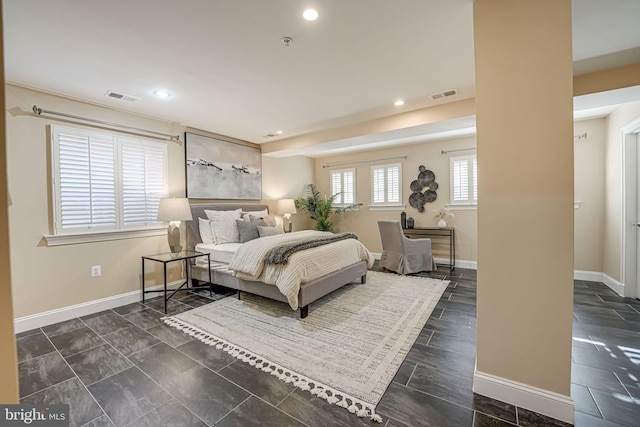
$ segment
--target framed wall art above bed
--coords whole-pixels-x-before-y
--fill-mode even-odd
[[[261,168],[261,150],[258,148],[186,132],[185,137],[186,179],[187,197],[197,199],[257,200],[261,200],[262,173]]]

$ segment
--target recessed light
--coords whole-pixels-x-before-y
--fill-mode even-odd
[[[159,89],[160,90],[155,90],[153,93],[157,96],[163,98],[167,98],[171,96],[171,95],[168,91]]]
[[[314,21],[318,18],[319,14],[318,14],[317,10],[313,9],[309,8],[311,9],[306,9],[303,13],[303,18],[308,21]]]
[[[282,130],[278,130],[277,132],[276,130],[276,134],[280,135],[284,133],[283,132]]]
[[[402,100],[398,100],[394,102],[395,107],[396,106],[400,106],[404,105],[404,101]]]

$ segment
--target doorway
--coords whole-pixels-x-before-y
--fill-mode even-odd
[[[623,178],[623,204],[621,225],[623,254],[622,259],[622,281],[624,285],[624,297],[638,298],[640,294],[640,187],[640,132],[640,117],[622,128]]]

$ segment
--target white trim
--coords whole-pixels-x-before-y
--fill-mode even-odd
[[[574,423],[574,413],[575,407],[573,399],[569,396],[567,396],[503,378],[480,372],[476,369],[474,373],[473,392],[485,396],[505,402],[572,424]]]
[[[403,204],[391,205],[383,205],[379,204],[377,205],[370,205],[369,204],[368,209],[372,211],[379,210],[405,210],[407,205]]]
[[[162,228],[158,228],[138,230],[115,231],[94,233],[72,234],[50,235],[43,235],[47,242],[47,246],[55,246],[72,244],[87,243],[105,241],[145,237],[166,235],[167,231],[166,226]]]
[[[602,272],[588,271],[578,270],[574,270],[574,280],[583,280],[588,281],[599,282],[603,283],[615,292],[619,294],[620,296],[624,296],[625,284],[620,282],[606,274]]]
[[[450,203],[445,205],[446,209],[451,210],[458,210],[462,211],[467,210],[477,210],[477,203],[469,204],[465,203],[461,203],[453,204]]]
[[[640,296],[640,289],[638,289],[637,264],[637,230],[634,224],[640,214],[637,210],[637,172],[639,168],[638,161],[638,146],[639,142],[637,136],[640,131],[640,118],[637,118],[621,128],[621,179],[621,192],[622,196],[621,205],[620,231],[621,235],[621,275],[623,282],[630,284],[625,289],[626,294],[623,296],[634,298]]]
[[[463,260],[456,259],[455,264],[456,268],[460,268],[477,270],[477,261]],[[435,262],[441,267],[446,269],[446,266],[443,265],[449,265],[450,259],[448,258],[434,258]]]
[[[83,316],[141,301],[141,290],[137,290],[129,292],[65,307],[22,317],[14,319],[14,332],[18,333]],[[184,280],[178,280],[167,284],[168,287],[174,286],[184,283]],[[159,285],[151,287],[145,288],[145,290],[153,290],[162,289],[164,285]]]

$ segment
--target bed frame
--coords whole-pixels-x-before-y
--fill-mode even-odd
[[[351,282],[360,279],[361,283],[366,283],[367,265],[366,261],[360,261],[348,267],[315,280],[302,284],[298,295],[300,318],[305,318],[308,314],[309,304]],[[211,268],[211,279],[214,284],[237,290],[238,299],[241,299],[241,291],[288,303],[286,297],[280,292],[276,286],[257,281],[247,281],[233,276],[230,271],[225,268]],[[205,203],[201,204],[190,204],[193,220],[187,223],[187,250],[194,250],[196,244],[201,243],[198,218],[206,218],[205,210],[234,210],[240,208],[246,211],[259,211],[269,207],[263,204],[241,203]],[[192,265],[192,279],[208,282],[209,278],[209,271],[206,267],[199,265]]]

